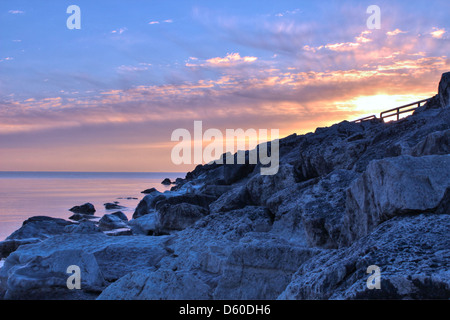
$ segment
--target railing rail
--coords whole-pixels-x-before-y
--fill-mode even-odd
[[[400,120],[400,116],[401,114],[411,112],[420,107],[422,103],[424,103],[428,102],[431,98],[430,98],[418,101],[405,105],[395,108],[381,112],[379,118],[380,119],[384,121],[384,119],[389,118],[396,116],[396,121]],[[376,115],[372,115],[366,117],[355,120],[354,123],[359,123],[370,120],[377,119]],[[402,110],[406,108],[410,108],[406,110]]]

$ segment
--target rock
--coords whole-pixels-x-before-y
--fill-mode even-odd
[[[191,273],[183,272],[178,272],[170,270],[160,270],[153,272],[134,272],[127,275],[105,289],[97,300],[205,300],[210,299],[211,289],[202,279]]]
[[[344,222],[346,198],[346,191],[351,182],[357,178],[359,174],[353,171],[345,170],[335,170],[321,179],[316,183],[308,186],[306,184],[299,188],[294,185],[275,194],[268,202],[269,209],[275,213],[275,218],[273,230],[281,236],[297,243],[303,243],[302,238],[303,236],[306,245],[310,247],[331,248],[337,248],[341,241],[340,239]]]
[[[438,92],[440,99],[441,106],[444,108],[449,106],[450,104],[450,72],[447,72],[442,75],[439,85]]]
[[[93,205],[90,203],[86,203],[80,206],[75,206],[68,210],[74,213],[78,213],[88,215],[93,215],[96,211],[94,205]]]
[[[421,157],[403,156],[372,161],[363,175],[352,183],[347,193],[345,222],[346,226],[345,231],[349,243],[369,233],[379,224],[395,216],[425,212],[435,212],[441,202],[445,201],[446,190],[450,187],[450,155],[435,155]]]
[[[431,133],[423,140],[416,145],[412,150],[411,155],[415,156],[436,155],[444,155],[450,153],[450,129],[443,131],[439,131]]]
[[[85,214],[76,213],[69,217],[70,220],[76,221],[91,220],[96,220],[101,218],[93,215],[89,215]]]
[[[122,206],[117,204],[118,203],[106,203],[104,204],[105,208],[105,209],[110,210],[117,210],[125,208],[125,207]]]
[[[119,229],[126,228],[128,227],[126,215],[124,220],[123,218],[124,214],[121,212],[115,212],[117,213],[109,214],[105,214],[99,221],[99,226],[100,230],[105,231],[110,231],[115,229]]]
[[[158,264],[162,258],[169,253],[164,249],[164,243],[170,239],[166,237],[122,236],[110,237],[101,233],[95,234],[66,234],[49,238],[39,243],[21,246],[6,259],[3,267],[0,271],[0,299],[4,293],[8,299],[80,299],[95,298],[109,283],[113,282],[131,272],[150,268]],[[85,286],[82,284],[82,290],[68,290],[65,284],[69,275],[65,272],[69,265],[78,265],[81,269],[82,278],[89,282]],[[93,285],[98,283],[93,280],[100,278],[96,276],[92,281],[88,281],[91,275],[98,275],[98,271],[95,266],[94,259],[106,282],[99,288]],[[78,291],[78,296],[74,295],[74,291]]]
[[[36,216],[30,218],[23,222],[22,227],[14,232],[5,239],[10,240],[16,240],[34,238],[40,239],[42,240],[55,235],[65,234],[65,227],[74,224],[70,222],[63,219],[47,217],[43,216]]]
[[[202,217],[206,216],[209,212],[208,210],[200,206],[187,203],[182,203],[178,204],[165,204],[160,207],[157,212],[156,217],[156,226],[159,233],[167,233],[171,231],[178,230],[182,230],[190,226]]]
[[[172,182],[169,178],[165,178],[161,183],[161,184],[166,185],[171,185],[172,183]]]
[[[272,197],[273,194],[279,191],[284,189],[289,188],[296,183],[294,176],[294,169],[292,165],[286,164],[281,164],[277,174],[264,176],[260,175],[252,176],[246,185],[247,194],[249,199],[246,201],[250,204],[261,205],[266,205],[268,199]]]
[[[81,234],[91,234],[100,233],[102,232],[98,226],[94,223],[90,221],[83,221],[78,224],[70,225],[69,225],[64,228],[64,231],[68,233]]]
[[[134,213],[133,215],[133,219],[135,219],[148,214],[152,212],[155,207],[156,202],[167,198],[161,192],[157,191],[155,192],[151,192],[153,193],[147,195],[141,200],[136,208]]]
[[[109,214],[115,216],[118,218],[123,221],[128,222],[128,219],[126,215],[121,211],[119,211]]]
[[[150,194],[154,192],[157,192],[157,189],[155,188],[150,188],[152,189],[147,189],[141,192],[143,194]]]
[[[214,299],[223,300],[271,300],[276,299],[289,283],[293,274],[297,271],[298,267],[318,252],[317,250],[301,247],[290,244],[285,240],[278,239],[273,236],[268,236],[261,238],[252,236],[241,239],[240,245],[234,248],[226,263],[224,272],[214,293]]]
[[[153,235],[154,235],[157,229],[156,224],[156,213],[151,213],[153,214],[148,214],[135,219],[130,220],[129,224],[134,234]]]
[[[350,247],[338,250],[327,250],[304,263],[294,275],[291,282],[278,299],[296,299],[300,300],[323,299],[441,299],[449,300],[450,296],[450,238],[448,234],[450,227],[450,215],[421,214],[407,217],[396,217],[380,225],[373,233],[360,239]],[[380,267],[381,279],[381,289],[368,290],[366,283],[370,275],[366,271],[371,264]]]
[[[15,251],[22,245],[30,244],[39,242],[42,240],[35,238],[30,238],[28,239],[13,239],[2,241],[0,243],[0,259],[7,258],[11,253]]]
[[[68,250],[55,252],[45,255],[28,257],[28,259],[21,261],[21,265],[14,268],[10,267],[15,259],[6,259],[4,268],[10,270],[7,284],[7,288],[4,298],[8,300],[38,299],[43,300],[76,299],[93,299],[99,293],[104,286],[105,282],[96,260],[93,254],[86,253],[81,250]],[[80,276],[82,290],[69,290],[67,286],[67,281],[71,273],[67,272],[68,268],[73,265],[80,267]]]
[[[247,177],[253,171],[256,166],[257,165],[251,164],[237,164],[229,165],[231,164],[227,164],[222,166],[223,170],[223,178],[226,185],[230,185],[234,183]]]

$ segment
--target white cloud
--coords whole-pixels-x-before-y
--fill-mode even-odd
[[[9,10],[8,13],[13,14],[23,14],[26,12],[19,10]]]
[[[158,24],[161,22],[157,21],[152,21],[147,24],[151,25]]]
[[[446,32],[446,30],[444,29],[433,28],[434,31],[429,34],[431,34],[433,38],[440,39],[441,39]]]
[[[186,63],[186,67],[202,67],[206,66],[219,67],[228,67],[233,66],[244,63],[250,63],[254,62],[259,58],[251,56],[247,56],[241,57],[239,53],[230,53],[223,57],[216,57],[208,59],[202,63]],[[190,61],[194,61],[199,60],[196,58],[190,58]]]

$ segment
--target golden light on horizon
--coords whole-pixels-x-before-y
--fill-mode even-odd
[[[354,112],[355,118],[369,116],[374,114],[378,117],[381,112],[408,104],[425,99],[430,98],[434,95],[432,94],[423,94],[419,95],[415,94],[405,95],[400,95],[378,94],[379,95],[365,96],[360,96],[349,101],[345,103],[340,103],[338,107],[341,109],[346,108]]]

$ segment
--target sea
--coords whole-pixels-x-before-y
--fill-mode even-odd
[[[87,202],[92,203],[96,209],[95,215],[100,217],[107,213],[111,213],[119,210],[105,210],[104,204],[117,202],[126,208],[120,210],[126,214],[130,220],[136,207],[144,195],[140,192],[153,187],[162,192],[169,190],[171,186],[161,185],[162,179],[169,178],[173,181],[179,177],[184,179],[185,173],[179,173],[170,172],[164,173],[158,172],[151,173],[99,172],[0,172],[0,242],[20,227],[25,220],[33,216],[46,216],[67,219],[73,214],[68,210],[77,205],[81,205]]]

